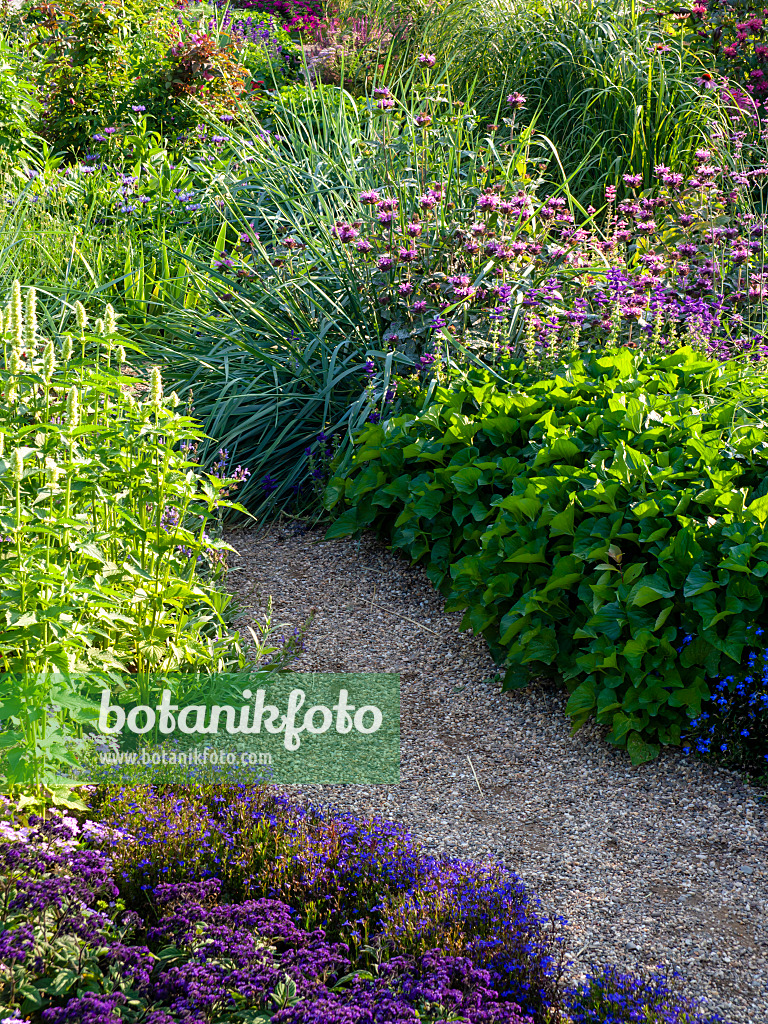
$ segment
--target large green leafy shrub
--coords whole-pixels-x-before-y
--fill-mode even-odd
[[[37,68],[36,85],[45,105],[40,131],[53,145],[74,149],[91,148],[94,133],[102,129],[118,132],[136,111],[145,112],[151,128],[175,132],[200,122],[202,108],[228,117],[244,89],[247,71],[240,62],[238,48],[230,35],[219,40],[208,34],[198,19],[186,19],[170,4],[149,3],[141,0],[58,0],[52,3],[33,3],[26,14],[29,50]]]
[[[433,388],[419,409],[364,428],[349,476],[329,485],[329,506],[348,506],[328,532],[336,538],[374,525],[391,538],[393,547],[426,564],[428,576],[447,598],[447,610],[467,609],[463,625],[485,635],[496,659],[507,664],[506,687],[525,685],[529,669],[558,668],[572,694],[567,707],[575,730],[592,717],[609,728],[608,739],[639,762],[657,754],[659,744],[679,744],[681,728],[709,696],[708,679],[740,662],[750,626],[766,614],[764,578],[768,573],[768,428],[763,417],[768,386],[754,369],[710,362],[687,347],[656,361],[623,349],[574,361],[562,376],[541,380],[524,368],[511,365],[506,383],[488,370],[471,370],[448,386]]]

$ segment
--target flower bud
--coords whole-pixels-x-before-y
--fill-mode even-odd
[[[163,397],[163,387],[161,374],[159,367],[153,367],[151,371],[151,379],[150,383],[151,389],[151,402],[153,406],[158,407],[161,405]]]
[[[88,323],[86,311],[82,303],[78,299],[75,303],[76,320],[78,328],[81,334],[84,333]]]
[[[24,341],[28,351],[33,352],[37,339],[37,332],[38,328],[36,304],[36,291],[34,287],[30,287],[27,292],[25,306],[25,322]]]
[[[117,333],[117,319],[115,311],[111,304],[107,304],[105,311],[105,327],[107,335],[113,335]]]
[[[56,361],[53,341],[49,340],[45,347],[43,355],[43,378],[46,384],[50,384],[54,372],[56,367]]]
[[[46,478],[49,483],[56,484],[61,474],[61,469],[57,464],[54,459],[50,457],[46,457],[44,464],[46,474]]]
[[[19,449],[15,449],[11,456],[10,475],[13,482],[18,483],[21,481],[23,475],[24,463],[24,459],[22,454]]]
[[[23,328],[22,300],[20,282],[17,280],[13,282],[10,306],[10,328],[12,335],[21,339]]]
[[[78,426],[80,422],[80,397],[77,387],[73,387],[68,394],[66,406],[66,421],[70,428],[74,428]]]
[[[73,343],[71,335],[67,335],[64,340],[62,351],[62,358],[64,362],[68,362],[71,360],[73,353]]]

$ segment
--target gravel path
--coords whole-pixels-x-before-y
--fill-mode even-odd
[[[236,531],[228,537],[238,551],[230,581],[241,603],[243,625],[260,616],[260,603],[272,596],[275,621],[298,625],[315,612],[297,671],[384,671],[401,673],[402,780],[400,786],[302,786],[312,800],[361,813],[378,813],[403,822],[430,850],[477,858],[496,857],[515,869],[551,909],[569,918],[576,976],[592,962],[613,962],[627,968],[665,963],[680,970],[690,994],[701,995],[732,1024],[768,1024],[768,803],[731,773],[689,762],[677,752],[666,753],[651,764],[635,768],[602,740],[600,729],[588,726],[571,739],[562,690],[540,686],[503,695],[492,680],[496,669],[482,640],[459,632],[460,614],[444,614],[441,600],[422,571],[393,556],[376,540],[322,542],[322,532],[299,534],[289,527],[274,526],[264,533]]]

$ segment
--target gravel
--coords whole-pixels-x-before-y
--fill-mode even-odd
[[[671,750],[649,764],[633,768],[625,755],[606,745],[601,728],[589,725],[571,738],[563,690],[546,683],[502,694],[484,641],[459,630],[461,614],[447,614],[423,571],[394,556],[375,539],[324,542],[322,532],[278,523],[263,531],[233,531],[228,538],[237,550],[229,583],[239,599],[243,627],[261,617],[271,595],[275,621],[297,626],[314,613],[296,671],[381,671],[401,674],[401,783],[396,786],[301,786],[295,796],[331,807],[403,822],[429,851],[502,862],[515,869],[543,901],[545,908],[569,919],[572,978],[582,975],[591,963],[613,962],[628,969],[666,964],[680,971],[686,989],[734,1024],[768,1023],[768,876],[766,802],[734,774],[691,761]]]

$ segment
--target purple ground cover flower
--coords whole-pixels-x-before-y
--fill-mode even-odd
[[[0,956],[11,969],[0,976],[0,999],[14,1011],[22,1005],[21,980],[39,978],[64,956],[78,956],[103,989],[76,993],[77,972],[55,997],[43,996],[39,1019],[46,1024],[106,1024],[123,1019],[126,1005],[142,1024],[204,1024],[245,1019],[242,1014],[265,1013],[277,1024],[358,1024],[461,1020],[468,1024],[536,1024],[560,1006],[558,941],[519,878],[505,868],[425,855],[400,826],[297,806],[260,788],[213,788],[184,795],[169,790],[95,791],[93,811],[106,823],[80,828],[73,819],[30,817],[28,827],[0,829],[0,866],[6,900],[0,913]],[[628,1008],[662,1010],[664,1024],[695,1024],[703,1019],[663,981],[605,970],[570,993],[573,1023],[636,1019],[591,1016],[590,1007],[619,993]],[[142,914],[116,900],[119,890]]]

